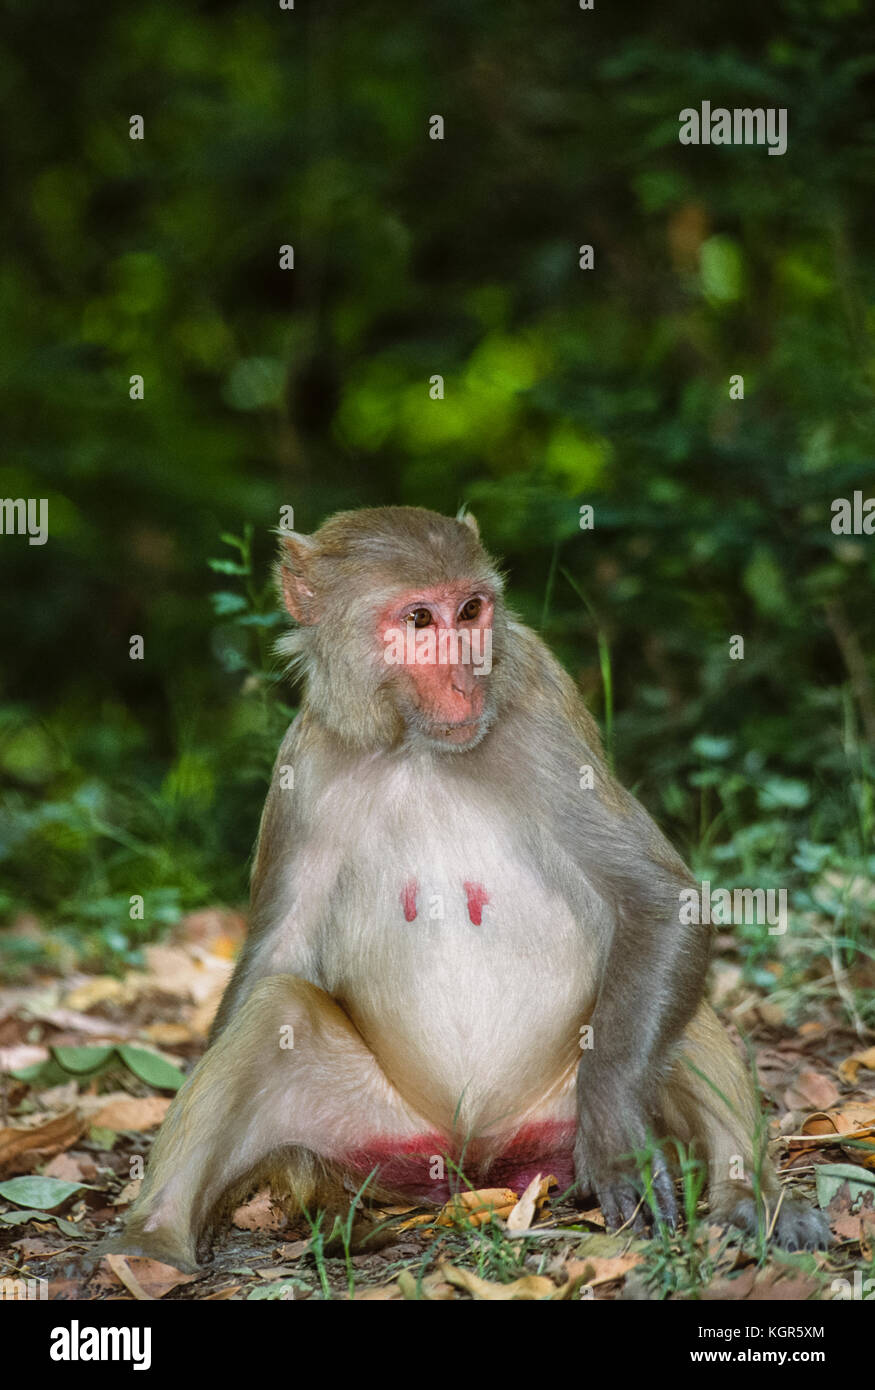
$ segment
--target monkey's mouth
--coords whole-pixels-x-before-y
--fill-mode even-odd
[[[456,723],[435,726],[435,731],[439,736],[451,739],[459,738],[463,740],[469,737],[480,725],[480,716],[473,719]]]
[[[488,727],[489,720],[484,713],[472,719],[453,723],[433,724],[429,731],[430,737],[437,745],[459,749],[467,748],[479,742]]]

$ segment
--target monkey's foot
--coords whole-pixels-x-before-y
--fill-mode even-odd
[[[826,1249],[834,1243],[825,1215],[799,1199],[785,1198],[781,1204],[771,1238],[778,1245],[790,1251]],[[742,1199],[720,1219],[735,1227],[750,1235],[756,1235],[764,1218],[764,1214],[758,1212],[754,1198],[750,1196]]]
[[[193,1239],[187,1239],[164,1227],[151,1233],[138,1224],[135,1228],[127,1228],[102,1242],[98,1248],[98,1256],[114,1253],[136,1256],[144,1256],[159,1262],[167,1264],[186,1273],[196,1273],[199,1267],[198,1254]]]

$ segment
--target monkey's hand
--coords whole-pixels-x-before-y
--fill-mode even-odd
[[[575,1173],[579,1194],[593,1193],[604,1215],[607,1231],[629,1225],[634,1232],[644,1234],[654,1219],[664,1221],[672,1230],[677,1225],[678,1212],[673,1185],[662,1153],[653,1147],[644,1106],[623,1085],[605,1085],[603,1078],[587,1077],[585,1087],[581,1087],[579,1076],[578,1123],[574,1151]],[[649,1155],[643,1167],[646,1177],[639,1176],[636,1166],[636,1155]]]

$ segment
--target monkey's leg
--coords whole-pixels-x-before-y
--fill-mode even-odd
[[[401,1149],[433,1128],[410,1111],[385,1076],[348,1017],[324,991],[293,975],[262,979],[198,1065],[170,1108],[155,1143],[143,1188],[127,1218],[124,1231],[108,1248],[151,1256],[184,1269],[196,1268],[199,1240],[221,1195],[264,1163],[269,1156],[294,1145],[290,1187],[304,1201],[313,1189],[313,1155],[340,1161],[377,1140],[385,1150],[396,1144]]]
[[[710,1210],[718,1222],[735,1225],[754,1234],[761,1219],[771,1220],[781,1194],[781,1184],[760,1140],[763,1122],[751,1079],[730,1038],[709,1005],[703,1002],[685,1031],[682,1050],[667,1083],[664,1100],[664,1116],[668,1131],[708,1158]],[[802,1202],[785,1196],[778,1212],[773,1238],[788,1249],[826,1247],[832,1242],[825,1217]],[[758,1214],[754,1178],[759,1168],[759,1190],[766,1206]]]

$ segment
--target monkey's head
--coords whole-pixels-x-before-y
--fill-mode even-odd
[[[455,520],[421,508],[391,507],[337,513],[311,536],[281,532],[278,584],[286,607],[299,626],[277,645],[305,673],[307,708],[345,741],[367,749],[414,743],[445,751],[466,751],[482,741],[495,718],[501,695],[501,664],[506,628],[501,577],[481,544],[476,523],[470,515]]]

